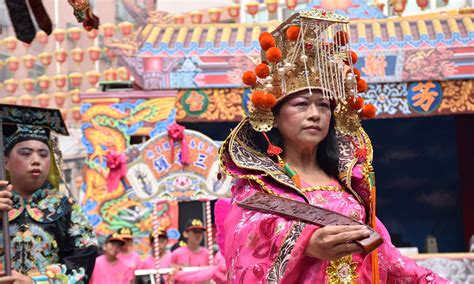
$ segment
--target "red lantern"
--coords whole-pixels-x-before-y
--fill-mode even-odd
[[[69,77],[71,85],[75,87],[75,88],[79,88],[81,86],[82,82],[83,75],[81,73],[75,72],[70,74],[69,73]]]
[[[177,24],[184,24],[185,18],[185,16],[181,14],[178,14],[174,16],[174,23]]]
[[[76,48],[71,51],[73,61],[77,64],[81,63],[83,61],[84,57],[84,51],[80,48]]]
[[[23,95],[20,97],[20,101],[21,105],[26,106],[31,106],[33,101],[33,97],[31,95],[25,94],[27,95]]]
[[[90,60],[93,62],[97,61],[100,57],[101,53],[101,49],[100,48],[96,46],[93,46],[88,48],[88,52]]]
[[[320,5],[322,9],[333,11],[336,10],[346,10],[352,6],[352,0],[336,0],[338,1],[330,0],[321,0]]]
[[[22,62],[23,60],[23,65],[28,69],[32,69],[34,67],[36,58],[35,56],[29,54],[24,56],[23,55]]]
[[[392,2],[393,11],[400,16],[402,14],[406,7],[406,0],[391,0]]]
[[[26,78],[22,80],[22,84],[24,89],[28,92],[32,92],[33,91],[35,87],[35,83],[36,83],[34,79],[30,78]]]
[[[208,11],[209,17],[212,23],[216,23],[220,21],[221,16],[222,12],[222,10],[217,8],[213,8]]]
[[[54,79],[56,87],[60,89],[64,88],[65,87],[67,82],[67,78],[66,75],[60,74],[59,75],[55,75],[53,79]]]
[[[14,79],[6,79],[4,83],[6,91],[11,95],[13,95],[17,89],[18,85],[17,81]]]
[[[125,36],[129,36],[132,32],[133,28],[133,24],[130,22],[126,21],[126,22],[119,23],[119,25],[118,26],[121,31],[124,37]]]
[[[39,83],[39,87],[44,91],[45,91],[50,87],[51,79],[47,76],[45,75],[43,75],[37,78],[37,79]]]
[[[94,29],[88,32],[87,33],[88,38],[92,40],[94,40],[97,36],[99,32],[98,30]]]
[[[100,78],[100,73],[96,71],[90,71],[86,73],[86,77],[88,81],[91,86],[95,86],[98,82]]]
[[[11,36],[6,38],[5,37],[4,41],[9,52],[12,52],[16,50],[18,40],[14,37]]]
[[[12,96],[8,96],[4,98],[3,101],[5,104],[16,105],[17,103],[17,98]]]
[[[10,72],[16,72],[18,70],[19,66],[19,61],[16,57],[12,56],[12,57],[7,58],[6,62],[8,66],[8,68]]]
[[[240,5],[235,3],[230,6],[227,7],[227,11],[229,16],[233,19],[235,20],[239,18],[240,14]]]
[[[422,9],[420,10],[424,10],[428,5],[428,0],[416,0],[417,5]]]
[[[267,0],[265,1],[267,9],[267,10],[269,13],[273,13],[277,12],[278,6],[278,0]]]
[[[115,53],[112,49],[108,48],[105,48],[105,52],[110,61],[112,61],[116,58],[116,54]]]
[[[52,61],[52,57],[51,53],[48,52],[44,52],[40,54],[39,53],[38,57],[40,61],[41,64],[45,67],[46,67],[50,65]]]
[[[76,27],[70,27],[67,32],[70,39],[77,42],[78,41],[80,40],[81,36],[81,34],[82,30],[80,28]]]
[[[45,108],[49,106],[50,99],[50,95],[44,93],[37,96],[36,99],[38,102],[39,106]]]
[[[73,119],[77,122],[81,121],[81,116],[82,118],[81,112],[81,108],[79,107],[73,107],[71,111]]]
[[[43,31],[38,31],[36,34],[36,39],[40,44],[45,45],[48,43],[48,35]]]
[[[64,106],[66,98],[66,94],[63,92],[55,92],[53,96],[54,96],[55,103],[57,107],[61,107]]]
[[[65,39],[66,31],[62,29],[57,29],[53,31],[53,36],[56,41],[60,43],[62,43]]]
[[[105,37],[108,38],[112,37],[114,35],[115,29],[115,25],[114,25],[110,23],[106,23],[101,26],[101,27],[103,31]]]
[[[71,102],[75,104],[79,104],[81,101],[81,99],[79,93],[79,89],[75,89],[71,91],[70,90],[69,95],[71,99]]]
[[[247,13],[251,15],[253,18],[259,11],[259,2],[251,1],[247,3],[246,6]]]
[[[126,81],[130,80],[130,74],[128,70],[124,67],[119,67],[117,70],[118,76],[120,80]]]
[[[297,4],[297,0],[286,0],[286,5],[288,9],[293,10],[295,9],[298,3]]]
[[[203,13],[199,11],[194,11],[190,13],[191,18],[191,22],[194,24],[201,24],[202,22],[203,17]]]
[[[110,68],[104,71],[104,77],[105,81],[113,81],[117,80],[117,71],[115,69],[111,68]]]
[[[65,62],[67,58],[67,53],[65,49],[61,48],[55,51],[55,60],[61,64]]]

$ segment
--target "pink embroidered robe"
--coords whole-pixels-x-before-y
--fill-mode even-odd
[[[225,230],[225,257],[231,283],[343,283],[349,274],[355,279],[355,283],[371,283],[372,276],[371,259],[370,255],[357,254],[332,262],[305,256],[304,252],[312,234],[319,227],[295,221],[291,221],[279,216],[243,209],[237,206],[236,202],[242,200],[253,192],[263,190],[258,183],[249,180],[239,179],[233,188],[232,206],[224,224]],[[450,283],[435,273],[417,265],[414,261],[401,255],[399,251],[392,245],[388,232],[382,223],[377,219],[377,230],[385,242],[377,249],[379,265],[380,283]],[[345,215],[364,223],[366,215],[364,207],[356,200],[352,194],[341,189],[338,182],[334,180],[333,184],[327,187],[319,187],[304,193],[311,204],[329,209]],[[279,195],[304,202],[301,197],[281,187],[278,183],[267,180],[266,186]],[[360,168],[354,170],[360,174]]]

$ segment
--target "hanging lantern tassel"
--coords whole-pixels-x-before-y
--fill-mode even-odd
[[[292,169],[289,163],[284,163],[283,168],[282,167],[283,172],[287,174],[295,184],[298,188],[301,188],[301,180],[299,175],[296,171]],[[282,163],[284,162],[282,161],[281,161]]]
[[[267,154],[272,157],[272,156],[276,156],[278,160],[278,162],[283,172],[289,176],[298,188],[301,188],[301,181],[300,177],[298,173],[292,169],[289,163],[283,163],[285,162],[281,159],[280,155],[283,151],[280,147],[272,144],[267,135],[264,131],[262,133],[267,141],[268,145],[269,145],[267,149]]]
[[[212,230],[212,225],[211,206],[211,201],[207,199],[206,204],[206,217],[207,237],[207,244],[209,252],[209,265],[213,264],[214,257],[213,252],[213,240],[212,235],[213,237]]]

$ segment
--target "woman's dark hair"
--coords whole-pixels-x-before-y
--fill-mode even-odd
[[[319,143],[317,153],[317,163],[330,177],[338,178],[339,152],[336,135],[334,114],[333,112],[333,108],[331,108],[332,114],[328,131],[328,133],[325,139]],[[271,143],[282,148],[283,148],[283,140],[277,128],[272,128],[272,130],[266,133],[269,139],[270,139]],[[259,132],[260,135],[256,135],[255,143],[259,150],[265,153],[269,144]],[[272,109],[274,117],[278,115],[282,106],[288,98],[286,98]]]

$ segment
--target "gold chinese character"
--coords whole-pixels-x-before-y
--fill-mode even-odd
[[[431,89],[435,87],[435,85],[432,81],[428,81],[426,84],[419,82],[412,90],[416,92],[421,92],[412,98],[414,102],[412,106],[420,106],[425,112],[429,110],[435,99],[438,95],[439,94],[435,91],[430,91]]]
[[[361,68],[364,73],[369,77],[374,76],[379,76],[383,78],[385,75],[385,68],[387,65],[387,63],[384,55],[377,56],[370,54],[365,58],[365,67]]]
[[[198,112],[203,110],[204,100],[204,96],[196,92],[192,92],[190,96],[185,100],[185,103],[189,105],[189,110],[192,112]]]

